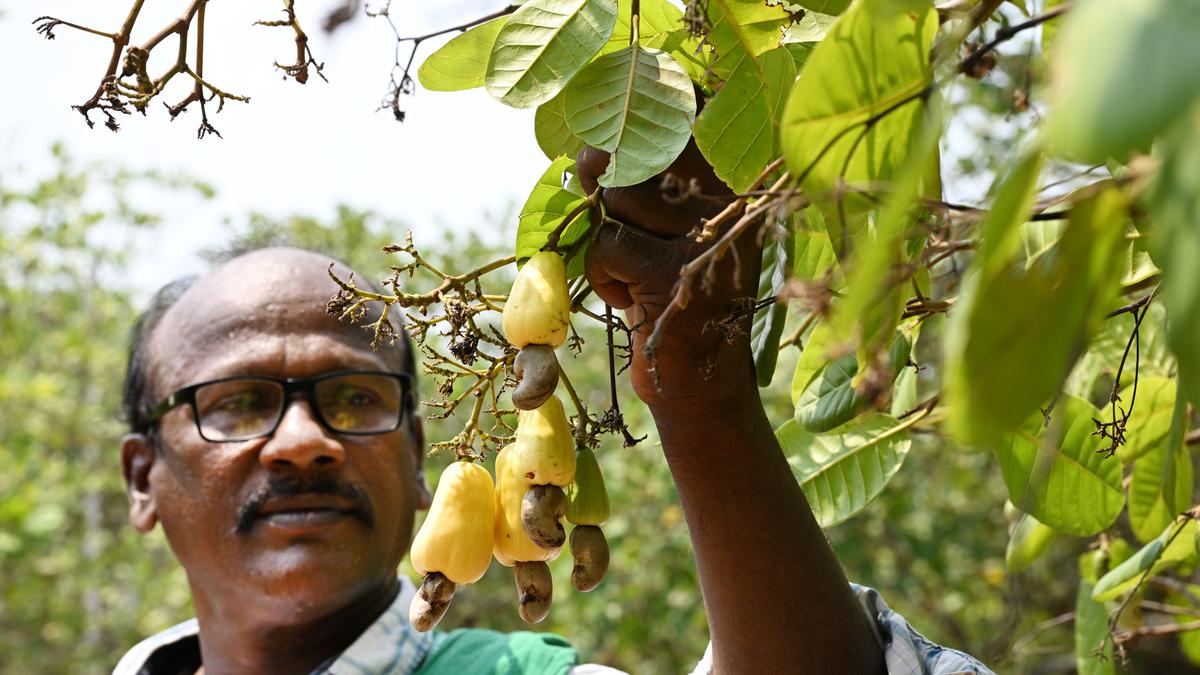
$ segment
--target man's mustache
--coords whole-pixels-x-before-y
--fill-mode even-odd
[[[352,514],[360,518],[369,528],[375,524],[369,498],[361,488],[338,480],[326,473],[306,478],[287,475],[271,477],[265,484],[257,486],[238,510],[235,533],[242,534],[249,531],[263,506],[271,499],[309,494],[319,494],[340,496],[350,501],[354,506]]]

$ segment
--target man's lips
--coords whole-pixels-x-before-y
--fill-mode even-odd
[[[364,491],[351,483],[340,481],[326,474],[304,479],[292,476],[273,476],[270,481],[253,489],[238,511],[235,533],[248,533],[258,522],[278,526],[308,527],[339,522],[349,516],[356,518],[369,528],[373,527],[374,521],[369,499]]]

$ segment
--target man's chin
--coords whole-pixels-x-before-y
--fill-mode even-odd
[[[373,565],[363,569],[363,554],[344,551],[345,555],[314,555],[314,551],[271,551],[259,557],[240,584],[245,592],[232,600],[241,604],[256,604],[268,624],[277,626],[300,625],[331,615],[351,605],[364,601],[365,596],[387,591],[396,585],[395,566]]]

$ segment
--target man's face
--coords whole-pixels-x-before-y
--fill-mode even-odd
[[[429,500],[420,470],[421,435],[417,421],[410,417],[397,431],[371,436],[336,435],[321,426],[303,396],[290,399],[277,429],[271,436],[242,442],[220,443],[206,441],[198,434],[190,406],[177,406],[159,421],[162,450],[148,470],[146,489],[151,508],[188,575],[196,603],[219,615],[229,611],[250,612],[269,625],[300,623],[324,616],[395,584],[396,568],[411,540],[414,511]],[[158,397],[190,384],[239,374],[296,378],[349,369],[399,371],[400,364],[370,349],[368,332],[326,316],[325,303],[334,290],[319,255],[274,248],[238,258],[193,286],[165,316],[152,335],[150,381]]]

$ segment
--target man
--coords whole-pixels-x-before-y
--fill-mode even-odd
[[[160,524],[188,576],[198,618],[135,646],[116,668],[118,675],[172,673],[597,673],[601,667],[575,666],[575,653],[558,639],[525,633],[506,636],[477,631],[419,635],[406,624],[411,585],[394,574],[411,540],[414,512],[430,503],[421,468],[423,431],[413,400],[412,355],[406,344],[374,352],[364,331],[329,318],[323,309],[332,291],[322,255],[290,249],[266,249],[234,259],[191,285],[164,288],[134,332],[125,402],[133,431],[122,442],[122,461],[130,497],[130,521],[143,533]],[[668,327],[653,367],[640,352],[649,327],[636,337],[631,381],[654,416],[692,536],[712,641],[698,673],[853,673],[990,672],[962,655],[927,644],[871,592],[848,585],[781,453],[759,401],[746,330],[729,344],[704,326],[729,315],[732,299],[754,288],[753,242],[744,237],[740,268],[726,255],[712,294],[699,293]],[[685,184],[694,177],[710,199],[671,204],[662,199],[657,181],[604,193],[609,215],[628,226],[604,225],[589,254],[586,274],[601,299],[651,324],[668,302],[680,265],[702,249],[684,234],[730,199],[692,147],[670,170]],[[580,157],[580,177],[589,191],[608,160],[605,154],[589,150]]]

